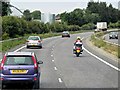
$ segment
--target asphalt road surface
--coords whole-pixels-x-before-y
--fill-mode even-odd
[[[44,64],[40,65],[41,67],[42,74],[41,75],[41,83],[40,87],[43,88],[117,88],[118,86],[118,71],[102,62],[97,59],[84,50],[83,54],[78,57],[74,56],[72,51],[73,47],[73,43],[78,35],[79,36],[83,38],[84,38],[83,40],[84,48],[88,48],[86,44],[84,43],[85,38],[91,35],[93,33],[89,32],[88,33],[84,33],[76,35],[71,35],[71,37],[70,38],[66,38],[56,37],[44,40],[43,41],[43,48],[41,49],[34,48],[28,49],[25,48],[20,51],[31,52],[35,52],[37,56],[38,60],[42,60]],[[103,58],[105,61],[110,59],[107,58]]]

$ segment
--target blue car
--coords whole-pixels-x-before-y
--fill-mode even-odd
[[[2,88],[5,88],[6,85],[12,84],[16,84],[29,85],[31,86],[31,84],[34,89],[39,89],[40,79],[40,73],[41,75],[40,66],[39,68],[38,64],[42,64],[44,62],[40,61],[37,61],[37,59],[35,53],[31,52],[9,52],[5,54],[1,62],[0,68],[1,72],[1,75],[0,73],[1,77],[0,78],[2,82]]]

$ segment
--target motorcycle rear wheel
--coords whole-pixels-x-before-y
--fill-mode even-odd
[[[76,57],[79,57],[79,54],[76,54]]]

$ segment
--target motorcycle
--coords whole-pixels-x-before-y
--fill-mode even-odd
[[[82,51],[81,47],[76,47],[74,50],[74,55],[75,53],[78,58],[81,53],[82,55],[83,49]]]

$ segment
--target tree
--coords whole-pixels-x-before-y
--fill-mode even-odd
[[[39,19],[40,21],[41,17],[41,12],[37,10],[35,12],[34,10],[31,14],[33,19]]]
[[[8,33],[10,38],[11,36],[13,38],[18,36],[19,34],[20,36],[21,27],[21,23],[17,17],[11,16],[5,16],[4,15],[2,24],[3,30],[3,34],[6,33]]]
[[[81,9],[78,8],[73,11],[69,13],[64,12],[64,14],[63,12],[60,16],[62,20],[63,21],[67,22],[68,25],[77,25],[82,26],[85,22],[84,17],[83,19],[84,11]]]
[[[28,9],[23,12],[23,13],[25,20],[30,21],[32,20],[32,15],[31,17],[30,9],[29,11]]]
[[[99,21],[101,21],[101,18],[99,14],[95,13],[91,13],[91,12],[87,10],[86,9],[83,17],[85,21],[86,25],[88,23],[94,23],[95,24]]]
[[[97,2],[89,2],[87,7],[87,11],[88,9],[91,13],[95,13],[99,15],[100,15],[101,19],[100,21],[104,21],[110,23],[110,22],[114,22],[114,23],[118,21],[119,19],[120,21],[120,11],[119,10],[112,7],[112,5],[111,3],[108,7],[106,3],[107,2],[99,2],[101,3]]]
[[[12,13],[10,7],[9,2],[1,1],[0,2],[0,9],[2,6],[2,12],[1,11],[0,14],[2,13],[2,17],[3,16],[5,16],[11,13]]]

